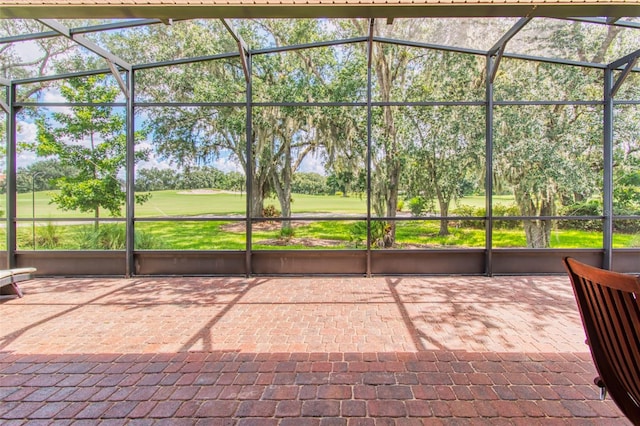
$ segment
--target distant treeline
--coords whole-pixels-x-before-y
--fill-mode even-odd
[[[136,171],[135,188],[136,192],[147,192],[165,190],[213,189],[242,192],[246,190],[245,174],[236,171],[224,172],[213,167],[205,166],[178,171],[173,169],[157,168],[140,169]],[[350,192],[360,192],[364,190],[361,186],[361,179],[354,179],[350,176],[325,176],[318,173],[306,172],[299,172],[294,174],[292,185],[292,192],[301,194],[314,195],[346,195]],[[75,172],[72,168],[63,168],[57,160],[45,160],[17,170],[17,193],[26,193],[35,191],[56,190],[56,179],[65,176],[72,176]],[[0,183],[0,193],[6,193],[6,180]]]

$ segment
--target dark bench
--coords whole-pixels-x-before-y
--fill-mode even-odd
[[[36,268],[14,268],[16,269],[0,270],[0,295],[14,294],[21,298],[24,295],[18,285],[18,282],[28,280],[33,278],[33,274],[36,272]]]

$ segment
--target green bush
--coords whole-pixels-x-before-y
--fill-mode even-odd
[[[562,207],[559,212],[563,216],[602,216],[602,206],[600,202],[596,200],[589,200],[591,201],[582,202]],[[602,231],[602,221],[598,219],[596,220],[573,220],[563,220],[559,221],[558,226],[559,229],[570,229],[588,231]]]
[[[613,225],[614,232],[617,232],[627,234],[633,234],[640,233],[640,220],[616,219],[618,220],[614,220]],[[614,215],[622,216],[635,215],[640,215],[640,212],[635,210],[620,208],[616,208],[614,205]]]
[[[398,200],[396,211],[401,212],[403,210],[404,206],[404,201],[402,200]]]
[[[349,229],[349,241],[357,248],[366,244],[367,232],[366,222],[358,221],[352,225]]]
[[[519,216],[519,211],[517,206],[513,204],[508,205],[496,204],[493,207],[494,229],[518,229],[521,225],[520,221],[516,220],[500,220],[500,217]],[[453,210],[453,214],[458,216],[473,217],[486,217],[486,209],[483,207],[476,207],[468,205],[462,205]],[[465,219],[457,221],[460,228],[484,229],[485,225],[485,220]]]
[[[150,232],[142,231],[135,231],[135,248],[138,250],[147,250],[156,249],[162,247],[157,237]]]
[[[425,211],[427,203],[426,202],[423,197],[418,196],[411,198],[409,201],[409,209],[413,217],[414,216],[419,216]]]
[[[519,208],[514,204],[507,205],[499,204],[494,204],[493,206],[494,228],[499,229],[517,229],[521,227],[521,222],[517,220],[496,220],[497,217],[501,217],[516,216],[520,215]]]
[[[46,226],[42,227],[37,227],[36,230],[35,246],[34,249],[55,249],[59,247],[61,241],[61,237],[59,232],[59,228],[49,221]]]
[[[389,223],[382,221],[371,221],[371,244],[373,249],[377,247],[381,248],[390,246],[390,235],[391,227]],[[357,222],[351,226],[349,230],[349,240],[357,247],[366,245],[367,233],[367,227],[366,222]]]
[[[263,217],[268,218],[273,218],[280,217],[281,213],[274,205],[267,205],[263,210]]]
[[[50,223],[45,226],[40,226],[36,225],[34,234],[34,228],[30,227],[18,227],[16,237],[18,250],[54,249],[65,248],[61,246],[62,242],[61,229]]]
[[[452,211],[453,215],[459,216],[472,217],[478,216],[479,217],[484,217],[486,212],[485,208],[481,207],[476,208],[476,207],[469,205],[462,205]],[[461,219],[456,221],[459,228],[484,229],[484,220]]]
[[[286,227],[282,227],[279,234],[280,238],[287,240],[293,237],[295,234],[294,228],[290,226],[284,226]]]
[[[124,226],[116,224],[102,224],[97,228],[90,226],[85,226],[80,229],[76,238],[79,249],[92,250],[123,250],[126,245],[126,230]]]

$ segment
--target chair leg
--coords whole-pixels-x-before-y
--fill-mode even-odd
[[[599,376],[594,379],[594,384],[600,388],[600,400],[604,400],[605,399],[607,394],[607,390],[605,385],[601,378]]]
[[[20,298],[24,297],[23,296],[23,294],[17,283],[13,282],[12,281],[11,286],[15,294]]]

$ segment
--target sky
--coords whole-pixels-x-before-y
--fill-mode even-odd
[[[137,169],[150,168],[175,168],[170,162],[159,157],[154,151],[150,135],[146,140],[136,145],[141,149],[149,149],[150,155],[148,160],[136,164]],[[17,138],[19,143],[34,142],[37,137],[37,127],[31,118],[19,115],[21,119],[17,124]],[[38,43],[31,41],[15,43],[15,51],[24,63],[32,62],[40,58],[42,54]],[[314,153],[306,155],[298,171],[305,172],[314,172],[325,175],[325,170],[323,160],[320,155]],[[242,168],[238,162],[227,155],[223,155],[207,164],[225,172],[235,171],[243,172]],[[43,159],[37,157],[34,152],[22,150],[18,152],[17,164],[19,168],[23,168]],[[46,90],[42,92],[39,102],[50,103],[63,103],[67,100],[56,90]],[[52,107],[47,109],[51,112],[69,113],[69,107]]]

